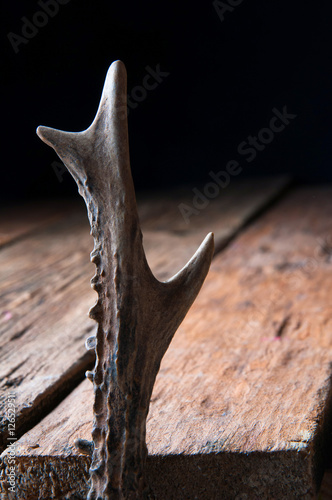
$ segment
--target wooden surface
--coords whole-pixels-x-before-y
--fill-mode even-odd
[[[158,498],[314,498],[322,469],[324,451],[329,433],[332,349],[331,297],[332,241],[332,188],[293,190],[244,231],[214,261],[211,272],[199,298],[175,336],[162,364],[153,395],[148,423],[148,443],[149,449],[148,472]],[[75,451],[73,444],[76,437],[89,438],[91,426],[92,385],[86,380],[69,394],[58,407],[21,438],[17,444],[20,498],[63,498],[84,498],[89,460]]]
[[[186,264],[188,257],[193,255],[207,233],[213,230],[215,239],[215,254],[220,251],[237,235],[239,231],[278,197],[289,187],[291,180],[287,177],[280,177],[272,179],[262,178],[245,181],[235,181],[220,193],[219,197],[211,200],[207,206],[200,213],[189,218],[189,222],[185,221],[179,209],[180,202],[192,206],[194,194],[190,188],[180,188],[171,192],[163,192],[156,195],[147,193],[139,198],[139,213],[142,226],[145,246],[149,263],[158,279],[165,280],[169,278]],[[184,252],[179,250],[185,248]]]
[[[7,206],[1,210],[0,217],[0,247],[10,243],[20,238],[23,238],[29,234],[42,228],[48,226],[54,222],[64,217],[67,212],[72,209],[73,203],[69,201],[47,201],[43,202],[28,203],[12,206]],[[40,209],[42,204],[43,210]]]
[[[95,322],[88,318],[87,313],[96,301],[96,293],[91,290],[89,281],[94,273],[94,265],[90,263],[89,254],[93,246],[83,202],[60,214],[57,210],[54,217],[61,219],[38,231],[27,232],[25,239],[13,237],[11,244],[4,246],[0,252],[0,287],[2,291],[0,301],[0,403],[3,407],[9,389],[17,392],[16,431],[18,436],[30,428],[64,398],[84,377],[84,373],[93,363],[93,355],[84,348],[85,339],[95,330]],[[177,207],[180,201],[191,195],[189,189],[176,193],[171,199],[156,197],[141,205],[141,217],[147,256],[150,265],[160,279],[165,278],[177,271],[191,256],[207,233],[206,226],[213,228],[209,223],[211,212],[221,210],[227,240],[256,212],[260,210],[287,185],[288,179],[273,179],[263,184],[254,181],[251,185],[243,182],[222,200],[215,200],[187,228]],[[7,436],[7,421],[2,417],[0,425],[0,450],[5,447]],[[154,228],[154,219],[161,211],[164,215],[162,227]],[[23,214],[23,220],[32,220],[27,226],[36,228],[38,224],[35,213],[30,219]],[[49,215],[50,209],[41,208],[41,219]],[[175,226],[180,229],[181,235],[171,233]],[[236,211],[237,192],[242,198]],[[220,248],[224,240],[224,232],[218,239]],[[215,216],[217,230],[223,226]]]

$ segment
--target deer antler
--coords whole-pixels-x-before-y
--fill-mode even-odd
[[[115,61],[109,68],[97,114],[91,126],[83,132],[71,133],[45,127],[38,127],[37,133],[41,139],[55,150],[74,178],[86,203],[95,247],[90,258],[96,265],[96,275],[91,279],[92,286],[98,293],[98,299],[89,316],[98,322],[96,339],[88,339],[87,343],[96,349],[96,364],[93,372],[88,372],[87,376],[93,381],[95,398],[94,405],[93,443],[81,442],[82,451],[93,453],[90,471],[91,485],[88,500],[147,498],[149,494],[144,479],[144,469],[147,453],[145,437],[146,431],[146,422],[152,390],[161,361],[176,331],[196,297],[208,272],[214,249],[212,232],[207,236],[196,253],[182,270],[167,282],[159,282],[153,275],[147,263],[143,246],[130,167],[126,107],[126,71],[122,61]]]

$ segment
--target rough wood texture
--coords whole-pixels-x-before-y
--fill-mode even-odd
[[[94,392],[92,443],[78,440],[78,446],[90,451],[92,458],[90,470],[91,486],[87,500],[124,500],[150,498],[149,489],[145,479],[146,445],[146,422],[152,390],[161,361],[176,331],[195,299],[207,274],[214,252],[214,242],[212,232],[207,236],[195,254],[181,271],[168,281],[162,283],[156,279],[149,268],[144,251],[130,167],[126,107],[127,84],[125,67],[121,61],[114,61],[108,71],[98,111],[92,125],[84,132],[70,133],[43,127],[38,128],[38,135],[56,151],[74,178],[86,203],[94,244],[91,260],[96,266],[96,273],[91,282],[93,288],[98,294],[98,300],[88,314],[98,323],[96,334],[87,340],[87,347],[91,343],[96,355],[95,370],[87,372],[87,377],[93,382]]]
[[[84,342],[86,336],[94,331],[95,323],[87,317],[86,312],[95,301],[96,293],[90,289],[89,282],[94,267],[88,260],[93,244],[84,208],[81,204],[65,207],[65,219],[55,222],[59,214],[59,208],[42,204],[36,211],[34,231],[23,237],[21,222],[30,209],[23,209],[17,214],[18,222],[13,225],[21,228],[21,238],[12,240],[0,250],[0,349],[0,407],[4,409],[4,402],[9,389],[16,392],[16,433],[18,437],[30,428],[62,399],[82,378],[93,362],[93,353],[85,351]],[[179,203],[190,199],[190,188],[185,188],[176,192],[142,199],[140,214],[144,235],[144,245],[150,267],[159,279],[167,279],[186,262],[206,233],[207,224],[212,220],[211,227],[216,233],[216,247],[220,249],[246,222],[251,217],[278,195],[287,183],[287,179],[273,178],[265,181],[234,182],[221,198],[215,200],[198,216],[193,219],[189,227],[182,227],[183,219],[177,208]],[[0,420],[0,451],[6,446],[7,424],[2,410]],[[44,213],[50,213],[53,223],[40,230]],[[153,218],[159,218],[163,212],[163,228]],[[0,230],[4,233],[4,219],[2,219]],[[177,232],[173,231],[173,227],[183,228]]]
[[[5,407],[6,395],[10,389],[16,392],[16,435],[18,436],[38,420],[81,380],[83,371],[94,362],[93,354],[84,350],[84,341],[87,335],[95,329],[94,322],[87,317],[86,311],[95,299],[95,294],[89,287],[88,278],[92,273],[93,266],[89,262],[89,251],[92,245],[92,238],[86,234],[89,225],[82,223],[80,214],[67,215],[66,223],[59,223],[3,248],[0,253],[1,280],[0,367],[0,396],[1,408]],[[1,447],[6,445],[8,426],[2,411],[1,418]]]
[[[290,195],[255,223],[214,260],[200,296],[175,336],[163,360],[153,393],[147,427],[148,458],[147,465],[148,476],[158,499],[203,499],[236,498],[313,499],[318,485],[331,419],[332,314],[330,300],[332,289],[332,188],[302,189]],[[73,443],[77,436],[86,437],[92,431],[88,407],[92,399],[92,389],[87,381],[79,386],[58,408],[18,442],[19,478],[23,499],[38,498],[38,488],[61,491],[65,498],[83,498],[87,491],[86,472],[89,465],[88,458],[76,453]],[[79,423],[74,422],[73,408],[81,414]],[[57,481],[57,474],[61,475],[63,482]]]

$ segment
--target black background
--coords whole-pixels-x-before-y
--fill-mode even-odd
[[[23,16],[31,21],[41,8],[36,1],[2,2],[2,117],[1,200],[76,195],[76,186],[68,173],[57,175],[51,163],[59,161],[53,150],[42,143],[35,134],[35,128],[40,124],[71,131],[86,129],[94,118],[108,66],[115,59],[123,60],[128,70],[128,93],[143,82],[148,66],[154,70],[159,63],[161,71],[169,73],[129,114],[130,153],[134,182],[138,189],[207,182],[209,172],[223,170],[230,159],[237,159],[243,168],[241,175],[268,175],[289,172],[298,180],[308,182],[323,182],[331,180],[332,134],[332,59],[331,1],[323,0],[317,2],[298,0],[286,1],[244,0],[231,11],[226,11],[222,22],[213,1],[182,2],[168,1],[163,3],[68,0],[26,44],[19,43],[15,54],[7,33],[22,36]],[[281,111],[284,105],[296,117],[250,164],[236,150],[240,143],[269,124],[274,106]]]

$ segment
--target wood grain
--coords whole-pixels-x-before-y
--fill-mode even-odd
[[[85,350],[84,343],[87,335],[95,330],[95,323],[87,317],[88,310],[96,302],[96,293],[91,290],[89,281],[94,272],[94,266],[89,261],[89,253],[93,247],[84,204],[68,208],[65,219],[48,225],[6,245],[0,250],[0,408],[5,408],[6,395],[10,389],[15,391],[17,396],[16,432],[18,437],[34,425],[65,397],[84,377],[84,372],[93,364],[93,355]],[[149,264],[159,279],[165,279],[178,270],[188,259],[206,234],[207,229],[216,227],[221,235],[219,241],[223,244],[245,224],[249,217],[260,210],[287,185],[288,179],[271,179],[263,184],[258,181],[234,185],[224,204],[219,200],[215,200],[191,223],[189,228],[184,229],[181,215],[177,208],[179,203],[191,196],[186,190],[179,191],[173,195],[152,197],[140,205],[140,215],[144,236],[144,244]],[[7,424],[2,410],[0,422],[0,450],[7,444]],[[163,226],[158,228],[154,219],[164,212]],[[210,224],[214,204],[218,214]],[[172,234],[172,227],[182,228],[180,232]],[[50,212],[48,208],[42,207],[39,211]],[[222,216],[222,225],[219,220],[219,209]],[[221,228],[225,227],[226,240]]]
[[[158,499],[200,498],[205,499],[234,498],[313,499],[319,486],[331,420],[332,314],[331,301],[332,287],[332,188],[299,189],[290,194],[251,226],[222,253],[215,258],[208,278],[197,301],[176,335],[163,361],[153,392],[147,428],[147,439],[149,451],[148,474]],[[18,441],[19,491],[24,499],[40,498],[38,491],[61,491],[65,498],[83,498],[87,491],[86,476],[89,460],[75,451],[73,443],[77,437],[89,438],[91,427],[92,388],[86,380],[37,426]],[[53,474],[50,482],[48,473],[51,469]]]

